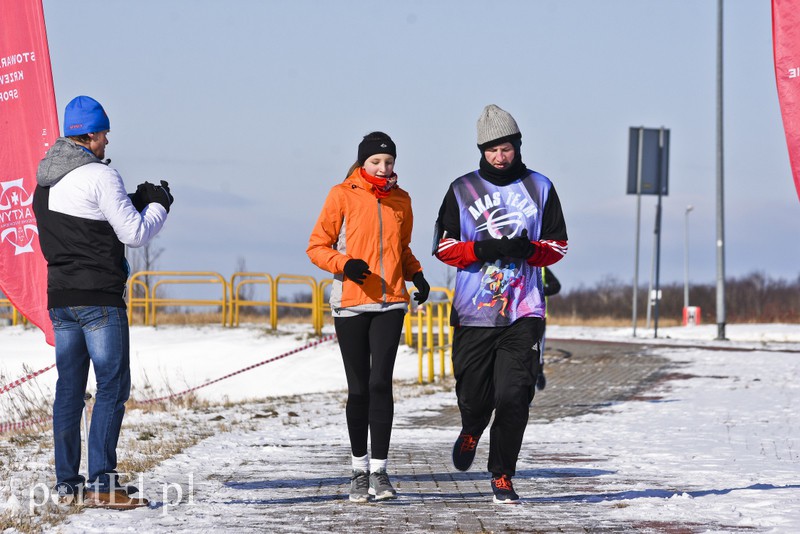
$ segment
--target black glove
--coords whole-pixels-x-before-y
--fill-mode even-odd
[[[425,279],[422,271],[419,271],[414,275],[412,279],[417,291],[413,298],[417,303],[419,305],[425,302],[428,298],[430,291],[430,286]]]
[[[143,210],[146,205],[143,201],[139,192],[137,188],[137,191],[127,195],[133,204],[134,208],[139,212]]]
[[[367,263],[360,259],[351,259],[346,262],[343,269],[344,274],[352,281],[361,286],[368,275],[372,274]]]
[[[519,258],[526,259],[532,256],[536,250],[536,246],[530,240],[528,236],[527,229],[523,229],[522,234],[516,238],[501,240],[500,249],[501,256],[506,256],[512,258]]]
[[[174,198],[171,193],[168,182],[164,180],[160,180],[160,185],[166,192],[169,198],[169,202],[170,206],[174,201]]]
[[[155,185],[148,182],[147,181],[139,185],[136,192],[140,197],[142,201],[145,205],[156,202],[164,206],[167,212],[169,213],[171,204],[173,203],[174,199],[170,192],[167,182],[162,180],[160,185]]]
[[[504,255],[501,251],[501,243],[509,241],[505,236],[501,239],[491,239],[475,241],[474,248],[476,256],[481,260],[486,262],[487,261],[491,262],[500,258]]]

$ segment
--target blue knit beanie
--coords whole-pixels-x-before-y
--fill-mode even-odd
[[[101,104],[92,98],[87,96],[78,96],[69,102],[65,108],[64,123],[64,136],[76,136],[84,134],[110,130],[110,122],[108,117]]]

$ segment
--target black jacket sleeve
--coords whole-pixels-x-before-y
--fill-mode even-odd
[[[539,240],[567,241],[568,239],[566,226],[560,200],[554,186],[551,187],[543,212],[542,228]]]
[[[452,238],[457,240],[461,240],[460,221],[460,215],[457,201],[452,186],[449,187],[439,210],[438,217],[435,226],[432,250],[432,254],[436,254],[440,240],[446,237]]]

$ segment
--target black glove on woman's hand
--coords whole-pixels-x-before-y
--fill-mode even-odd
[[[425,302],[428,298],[430,291],[430,286],[425,279],[422,271],[419,271],[414,275],[412,279],[417,291],[413,298],[417,303],[419,305]]]
[[[516,238],[501,240],[500,250],[501,255],[513,258],[519,258],[526,259],[530,257],[534,254],[536,247],[530,240],[527,233],[527,229],[523,229],[522,234]]]
[[[359,259],[350,259],[345,263],[343,270],[344,274],[352,281],[361,286],[368,275],[372,274],[367,263],[363,260]]]
[[[475,241],[474,248],[476,256],[483,261],[495,261],[504,255],[501,251],[501,247],[504,243],[510,241],[505,236],[501,239],[491,239]]]

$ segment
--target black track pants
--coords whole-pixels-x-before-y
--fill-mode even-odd
[[[393,418],[392,376],[404,318],[404,310],[393,310],[386,312],[363,313],[353,317],[336,317],[334,323],[343,360],[348,386],[348,396],[346,408],[346,416],[352,454],[357,457],[367,455],[368,431],[371,436],[372,459],[387,459]]]
[[[494,409],[495,415],[490,432],[490,446],[487,468],[495,477],[504,474],[513,477],[527,423],[530,403],[533,398],[538,370],[538,344],[543,333],[544,324],[541,318],[522,318],[506,328],[459,327],[455,329],[453,344],[453,362],[457,397],[462,420],[463,431],[479,437],[488,424]]]

